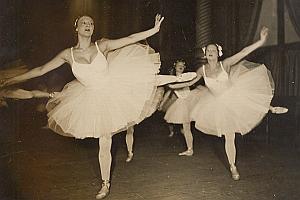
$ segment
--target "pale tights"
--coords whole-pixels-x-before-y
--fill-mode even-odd
[[[111,164],[112,160],[111,153],[112,137],[100,137],[99,140],[99,153],[98,155],[99,159],[100,169],[102,177],[102,180],[110,180],[110,174]]]
[[[129,154],[133,154],[133,145],[134,139],[133,135],[134,131],[134,127],[132,126],[127,129],[126,137],[126,141],[127,149]]]

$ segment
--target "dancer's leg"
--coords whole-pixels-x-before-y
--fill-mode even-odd
[[[168,126],[169,130],[169,134],[168,137],[173,137],[174,135],[174,125],[173,124],[169,124]]]
[[[236,159],[236,155],[235,138],[235,133],[233,134],[226,134],[225,137],[225,150],[228,160],[228,161],[230,165],[230,172],[231,170],[232,178],[235,180],[239,180],[240,176],[237,169],[235,163]]]
[[[110,172],[112,159],[111,156],[111,152],[112,138],[110,137],[100,137],[99,140],[99,153],[98,158],[99,156],[99,162],[102,179],[103,181],[101,190],[100,190],[96,196],[96,199],[102,199],[108,195],[110,186]]]
[[[126,161],[126,162],[130,162],[133,158],[133,149],[134,135],[133,137],[134,131],[134,126],[132,126],[127,129],[126,138],[126,142],[128,154]]]
[[[11,89],[13,90],[8,90],[4,92],[3,96],[7,98],[23,99],[38,98],[47,98],[49,97],[49,93],[44,91],[36,90],[29,91],[21,89]]]
[[[187,150],[181,153],[179,153],[180,156],[184,155],[185,156],[192,156],[193,154],[193,138],[190,126],[190,123],[184,123],[183,126],[183,131],[187,147]]]

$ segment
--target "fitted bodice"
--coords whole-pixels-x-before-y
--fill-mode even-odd
[[[108,69],[108,63],[105,56],[102,53],[99,49],[97,43],[95,43],[97,50],[97,54],[95,58],[93,59],[91,63],[85,64],[76,62],[74,56],[73,52],[73,48],[71,48],[71,54],[73,63],[72,64],[72,71],[77,80],[87,87],[99,87],[99,84],[103,81],[107,79]]]
[[[205,65],[203,65],[203,71],[204,79],[206,86],[210,89],[213,94],[218,95],[222,93],[226,89],[230,86],[230,82],[229,79],[228,74],[223,67],[222,62],[220,62],[220,63],[222,70],[217,76],[218,77],[211,78],[213,77],[207,77],[206,74],[205,69]]]

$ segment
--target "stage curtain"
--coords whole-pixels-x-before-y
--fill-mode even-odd
[[[258,27],[257,27],[261,10],[261,8],[263,0],[244,0],[242,1],[237,1],[237,7],[238,13],[237,11],[238,17],[237,15],[238,27],[238,35],[237,46],[238,50],[252,43],[254,39],[255,33]]]
[[[292,23],[299,37],[300,37],[300,1],[298,0],[286,0],[286,4],[289,15]]]

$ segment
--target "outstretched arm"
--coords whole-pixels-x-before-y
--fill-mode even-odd
[[[238,53],[224,60],[223,63],[224,67],[228,67],[227,68],[235,64],[252,52],[263,45],[265,42],[267,38],[268,34],[268,28],[264,27],[263,27],[260,33],[260,40],[259,40],[251,45],[246,47],[243,49]]]
[[[118,39],[112,40],[99,40],[99,46],[102,52],[108,52],[122,47],[127,45],[132,44],[145,39],[159,32],[160,26],[162,22],[164,19],[164,17],[160,17],[162,16],[158,14],[155,18],[155,23],[154,27],[148,30],[130,35],[126,37]]]
[[[186,87],[190,87],[191,86],[200,80],[201,77],[197,76],[196,78],[191,81],[183,83],[173,84],[169,84],[168,87],[172,89],[178,89]]]
[[[0,88],[1,87],[12,85],[30,79],[41,76],[52,70],[53,70],[59,67],[66,62],[66,60],[67,50],[64,50],[51,60],[45,64],[39,67],[37,67],[23,74],[7,79],[1,80],[0,84]]]
[[[203,76],[203,70],[201,66],[197,71],[196,74],[197,72],[197,77],[192,80],[188,82],[182,83],[173,84],[169,84],[168,87],[172,89],[178,89],[186,87],[189,87],[193,85],[200,80]]]

